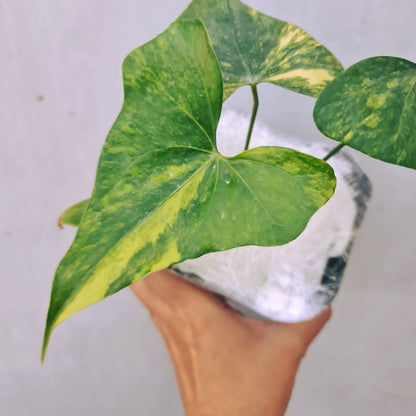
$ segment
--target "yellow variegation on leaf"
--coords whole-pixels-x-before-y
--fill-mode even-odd
[[[263,82],[271,83],[310,96],[316,97],[326,84],[342,71],[342,67],[338,60],[323,46],[302,29],[294,25],[263,14],[247,6],[238,0],[194,0],[181,16],[182,19],[193,18],[198,18],[202,20],[206,27],[221,68],[224,82],[224,99],[228,98],[237,88],[247,85],[253,86]]]

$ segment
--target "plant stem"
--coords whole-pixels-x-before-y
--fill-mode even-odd
[[[246,139],[245,146],[244,150],[248,150],[252,133],[253,128],[256,117],[259,104],[257,89],[257,85],[255,84],[250,86],[251,88],[252,93],[253,97],[253,105],[250,122],[248,131]]]
[[[326,161],[334,155],[346,145],[342,143],[340,143],[340,144],[333,148],[323,159],[325,161]]]

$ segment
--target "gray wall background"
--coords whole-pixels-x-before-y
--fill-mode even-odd
[[[0,233],[0,414],[5,416],[54,415],[183,415],[172,369],[163,342],[144,309],[126,290],[77,314],[55,330],[44,366],[39,361],[42,332],[54,269],[75,235],[73,229],[58,230],[56,219],[64,208],[89,196],[93,184],[96,164],[103,141],[122,104],[121,63],[126,54],[164,29],[187,6],[187,0],[71,0],[0,0],[0,158],[1,214]],[[356,154],[374,183],[374,198],[354,249],[340,293],[334,304],[334,318],[311,348],[300,370],[288,415],[414,415],[416,411],[416,312],[415,248],[416,176],[414,171],[385,164]],[[369,56],[394,55],[416,61],[416,2],[412,0],[290,0],[249,0],[250,5],[266,13],[301,26],[324,44],[347,66]],[[259,118],[273,129],[287,135],[321,138],[311,119],[313,100],[269,85],[260,87],[261,106]],[[249,91],[241,90],[226,106],[248,111],[243,102]]]

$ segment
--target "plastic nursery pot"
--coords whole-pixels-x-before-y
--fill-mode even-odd
[[[312,217],[305,230],[297,239],[283,246],[271,247],[248,246],[204,255],[199,258],[183,262],[172,267],[176,273],[195,284],[221,296],[228,305],[242,313],[253,318],[286,322],[295,322],[309,319],[321,312],[325,307],[331,303],[338,291],[356,233],[363,219],[371,192],[371,185],[368,178],[353,159],[345,151],[340,151],[329,159],[328,163],[333,167],[337,178],[337,185],[333,198]],[[230,156],[240,152],[244,135],[244,126],[248,124],[248,118],[233,112],[226,112],[222,117],[218,131],[219,149],[223,154]],[[293,148],[318,157],[324,157],[330,149],[326,146],[293,139],[276,137],[263,127],[256,125],[250,146],[274,145]]]

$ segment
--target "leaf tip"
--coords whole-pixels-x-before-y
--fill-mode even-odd
[[[52,330],[52,327],[47,324],[44,332],[44,336],[41,351],[41,355],[40,359],[42,364],[43,364],[45,359],[48,346]]]
[[[52,311],[51,305],[50,304],[49,308],[45,325],[44,333],[41,350],[41,356],[40,358],[42,365],[44,362],[48,347],[52,332],[59,322],[57,319],[56,315]]]
[[[57,226],[61,229],[65,228],[64,227],[63,219],[64,213],[62,213],[58,219],[57,224]]]

